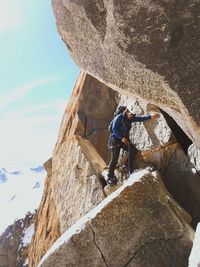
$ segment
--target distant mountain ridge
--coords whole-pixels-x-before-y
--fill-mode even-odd
[[[30,170],[31,170],[38,173],[46,171],[45,170],[43,166],[39,166],[35,168],[30,168]]]
[[[0,184],[6,182],[7,178],[6,175],[6,171],[3,167],[1,170],[0,168]]]

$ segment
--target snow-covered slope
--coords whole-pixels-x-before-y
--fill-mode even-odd
[[[45,177],[45,171],[43,167],[27,162],[16,162],[15,164],[11,163],[0,167],[0,181],[4,181],[0,183],[0,212],[1,216],[0,225],[0,233],[9,225],[13,223],[17,219],[23,218],[28,211],[34,212],[33,211],[38,208],[42,195]]]

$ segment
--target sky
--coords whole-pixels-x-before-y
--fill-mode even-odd
[[[51,5],[51,0],[0,0],[0,107],[0,167],[5,167],[4,164],[14,161],[36,161],[41,164],[51,157],[53,149],[57,140],[58,132],[66,105],[76,79],[79,73],[79,69],[73,62],[68,53],[64,43],[57,32],[55,20]]]

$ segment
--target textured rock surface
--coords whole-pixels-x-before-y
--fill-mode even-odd
[[[109,153],[107,147],[108,132],[107,129],[116,107],[115,92],[92,77],[82,72],[78,79],[64,114],[57,141],[52,158],[45,165],[48,174],[46,179],[46,183],[43,198],[38,213],[35,225],[36,231],[31,246],[29,254],[29,262],[30,266],[37,266],[38,262],[57,238],[81,217],[105,198],[100,174],[106,166],[105,161],[109,159]]]
[[[147,114],[152,111],[155,111],[159,113],[159,117],[154,119],[149,120],[141,123],[140,122],[136,122],[132,124],[132,129],[130,133],[131,141],[137,146],[138,150],[145,151],[145,150],[150,151],[161,149],[165,146],[175,143],[177,141],[172,131],[166,121],[166,120],[157,106],[149,104],[147,101],[140,101],[130,97],[121,96],[120,101],[120,105],[124,105],[128,107],[134,114],[138,114],[140,115]]]
[[[199,267],[200,265],[200,224],[198,224],[196,231],[193,245],[191,253],[189,259],[189,263],[188,267]]]
[[[59,214],[61,226],[61,233],[69,227],[78,219],[104,199],[102,183],[100,175],[106,166],[105,162],[109,157],[109,152],[107,147],[108,131],[108,126],[111,120],[116,107],[115,92],[92,77],[82,72],[79,77],[75,86],[64,115],[61,126],[56,147],[53,154],[52,161],[52,188]]]
[[[142,267],[173,266],[174,260],[177,266],[183,267],[188,265],[188,257],[191,249],[194,232],[187,223],[190,221],[190,216],[183,210],[177,204],[171,197],[166,190],[159,175],[155,172],[151,173],[147,171],[141,171],[136,173],[121,187],[69,229],[53,246],[43,259],[39,266],[46,267],[53,266],[57,267],[72,266],[111,266],[116,267],[127,266]]]
[[[35,228],[36,230],[31,243],[28,256],[29,260],[29,267],[35,266],[46,252],[52,245],[61,235],[60,230],[60,224],[58,216],[57,208],[56,208],[54,199],[52,193],[51,185],[52,181],[52,159],[49,159],[44,165],[47,172],[47,176],[45,182],[44,192],[36,218],[35,223]]]
[[[70,136],[79,135],[88,140],[93,144],[102,158],[107,162],[109,161],[109,154],[107,146],[108,132],[108,126],[112,118],[117,105],[116,99],[117,95],[115,92],[92,77],[83,72],[80,74],[68,103],[65,114],[64,114],[60,130],[56,148],[53,154],[56,154],[59,149],[60,145],[64,140]]]
[[[199,150],[193,145],[189,147],[189,153],[190,157],[186,156],[175,135],[179,138],[180,134],[179,133],[178,125],[171,129],[168,123],[162,113],[160,113],[160,117],[157,119],[150,120],[143,123],[134,123],[132,129],[130,137],[132,141],[138,149],[138,153],[134,163],[135,168],[142,168],[148,166],[152,166],[158,170],[159,170],[162,175],[165,185],[168,190],[179,204],[191,214],[192,218],[192,224],[195,229],[197,224],[200,220],[200,177],[198,172],[199,162]],[[120,104],[127,105],[132,112],[139,114],[145,114],[152,110],[160,112],[158,108],[143,101],[137,101],[129,97],[121,97]],[[188,140],[183,139],[181,143],[185,144]]]
[[[55,201],[58,211],[61,228],[62,233],[75,223],[78,219],[101,202],[104,198],[103,189],[99,176],[102,171],[105,167],[105,163],[99,155],[96,150],[90,142],[78,136],[74,136],[64,142],[61,146],[59,150],[53,158],[53,163],[52,188]]]
[[[44,194],[35,224],[36,230],[29,252],[29,259],[30,267],[35,267],[54,241],[78,220],[105,199],[101,174],[106,167],[109,157],[107,146],[108,133],[107,128],[120,97],[113,91],[82,71],[76,84],[63,118],[57,142],[52,158],[45,165],[48,174]],[[175,138],[173,133],[162,114],[158,120],[153,120],[143,123],[138,123],[134,125],[131,135],[139,151],[135,161],[135,167],[140,168],[153,165],[162,173],[165,183],[176,200],[180,202],[192,216],[194,226],[200,217],[199,212],[199,176],[193,173],[193,167]],[[80,256],[83,266],[91,266],[91,262],[87,257],[89,253],[93,254],[98,266],[104,266],[105,262],[99,249],[100,238],[98,245],[94,246],[96,232],[92,232],[91,224],[82,235],[84,241],[80,241],[80,237],[76,235],[71,239],[73,243],[79,242],[78,246],[74,248],[69,244],[68,248],[72,257],[69,266],[76,266]],[[151,242],[150,234],[147,243],[141,244],[142,250],[135,249],[136,256],[128,264],[128,259],[124,256],[128,265],[145,266],[147,260],[151,263],[152,267],[159,266],[157,261],[153,262],[147,257],[142,263],[140,254],[153,255],[155,251],[165,247],[166,255],[171,256],[171,251],[177,246],[186,246],[188,252],[189,238],[184,236],[172,238],[156,238]],[[136,199],[144,198],[145,209],[153,210],[154,220],[157,216],[155,210],[162,214],[167,211],[165,205],[157,207],[155,203],[159,197],[155,194],[155,199],[142,191],[135,190]],[[129,104],[135,113],[144,113],[157,109],[154,105],[124,97],[121,104]],[[143,240],[140,231],[135,234],[137,238],[133,238],[128,241],[140,244]],[[187,253],[178,249],[176,255],[183,254],[178,261],[186,262]],[[179,227],[179,218],[185,218],[188,222],[188,215],[184,212],[178,215],[178,224],[174,223],[174,228]],[[124,223],[129,228],[130,218],[124,213]],[[114,257],[115,247],[114,242],[109,253]],[[108,248],[106,247],[103,255],[109,259],[110,255],[106,255]],[[67,248],[63,247],[63,251],[58,252],[57,256],[62,255]],[[61,264],[69,259],[65,258],[55,264]],[[106,228],[108,221],[105,220],[102,231]],[[106,195],[111,193],[113,188],[107,189]],[[142,222],[145,215],[141,213],[139,216]],[[148,197],[153,201],[146,206]],[[170,205],[173,211],[176,204]],[[76,260],[72,255],[79,255]],[[185,193],[189,196],[186,202]],[[126,204],[126,193],[123,197]],[[165,227],[163,222],[159,227]],[[149,228],[145,225],[143,231]],[[123,208],[121,201],[118,205]],[[185,225],[184,231],[188,233]],[[165,223],[169,220],[167,216]],[[166,265],[170,262],[168,258]]]
[[[27,266],[29,265],[25,263],[28,257],[28,254],[29,244],[23,244],[22,240],[23,240],[24,235],[25,231],[30,225],[34,223],[35,218],[35,214],[27,213],[26,217],[22,219],[18,220],[12,225],[9,226],[0,237],[0,266],[17,267]]]
[[[106,1],[99,0],[91,1],[87,0],[83,1],[53,0],[53,7],[58,29],[62,38],[65,42],[71,55],[77,64],[93,76],[96,77],[112,88],[117,90],[124,94],[140,97],[160,107],[173,117],[190,138],[200,146],[200,109],[199,94],[200,36],[199,30],[200,22],[200,2],[195,0],[185,1],[177,1],[173,0],[161,1],[136,1],[129,0],[121,1],[117,0],[113,1],[110,0]]]

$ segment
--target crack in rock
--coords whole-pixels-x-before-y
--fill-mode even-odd
[[[104,257],[103,253],[97,243],[95,237],[95,232],[92,227],[90,223],[89,225],[93,234],[93,240],[95,245],[99,251],[106,266],[109,267],[109,266],[106,261],[105,256]]]

